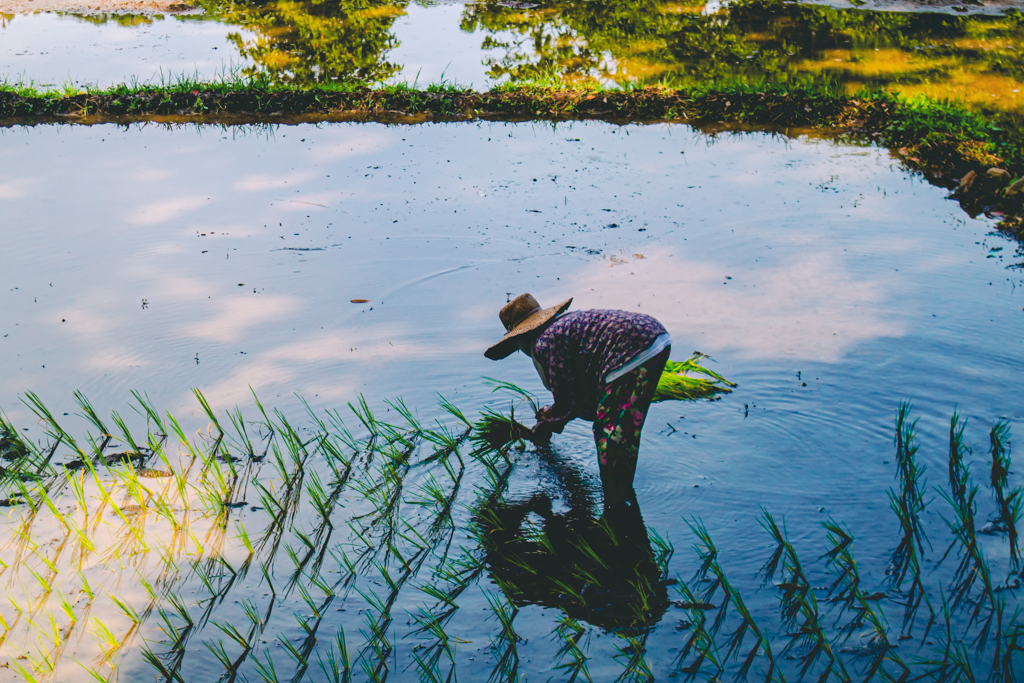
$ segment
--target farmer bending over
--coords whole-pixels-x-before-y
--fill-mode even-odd
[[[522,294],[501,309],[499,317],[506,330],[505,336],[484,353],[491,360],[500,360],[519,350],[531,357],[544,384],[553,394],[554,404],[540,409],[536,415],[537,423],[532,429],[524,427],[521,436],[540,446],[548,445],[552,433],[560,433],[568,422],[577,418],[592,421],[606,506],[634,498],[633,485],[642,426],[670,352],[671,338],[662,325],[651,316],[619,310],[588,310],[566,313],[573,299],[544,310],[531,294]]]

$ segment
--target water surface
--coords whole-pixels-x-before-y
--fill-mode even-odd
[[[701,349],[738,388],[719,402],[654,405],[646,428],[636,483],[642,522],[676,544],[668,575],[689,579],[694,569],[684,517],[700,517],[716,540],[729,576],[766,624],[778,607],[758,576],[772,543],[756,522],[764,507],[786,521],[790,536],[809,564],[826,549],[819,522],[833,516],[851,527],[866,584],[887,591],[884,572],[899,532],[884,492],[894,483],[892,421],[898,401],[914,400],[921,438],[920,459],[935,486],[943,484],[949,419],[954,407],[970,419],[967,436],[976,477],[985,475],[987,430],[1003,415],[1017,433],[1024,427],[1018,389],[1024,374],[1024,293],[1014,245],[990,233],[991,221],[966,217],[944,191],[899,168],[883,149],[761,133],[709,136],[682,125],[472,124],[408,126],[340,124],[263,128],[45,127],[6,129],[0,140],[0,229],[8,258],[0,279],[0,407],[35,440],[41,428],[18,398],[32,389],[69,426],[84,430],[70,392],[81,389],[104,415],[116,409],[140,428],[127,406],[133,388],[181,418],[189,433],[207,425],[189,390],[200,387],[219,412],[238,403],[252,417],[252,393],[302,425],[300,394],[315,411],[342,407],[362,393],[381,419],[399,419],[382,401],[399,395],[427,421],[440,416],[434,394],[443,394],[471,415],[496,398],[482,377],[499,377],[546,396],[529,362],[518,354],[496,365],[481,354],[501,332],[496,313],[508,298],[529,290],[544,303],[574,297],[574,308],[615,307],[655,314],[672,333],[676,359]],[[171,579],[150,554],[131,555],[135,574],[117,574],[118,554],[92,554],[86,575],[107,593],[145,608],[145,593],[131,576],[158,577],[196,613],[216,606],[214,621],[243,622],[237,601],[247,596],[276,609],[254,654],[272,653],[284,678],[294,670],[275,634],[299,642],[304,633],[291,614],[308,614],[296,590],[271,595],[255,564],[233,593],[227,573],[217,570],[228,600],[209,602],[201,578],[219,555],[237,568],[246,554],[233,530],[222,546],[183,550]],[[527,449],[509,481],[508,506],[546,499],[567,520],[601,515],[592,438],[584,424],[573,424],[543,459]],[[464,639],[456,657],[461,675],[482,678],[496,665],[488,642],[498,631],[481,590],[496,593],[490,570],[463,597],[448,631]],[[558,646],[549,636],[562,612],[548,600],[522,600],[516,622],[521,674],[551,677]],[[354,590],[339,591],[321,627],[327,636],[343,623],[352,648],[369,662],[366,592],[388,593],[378,565],[365,565]],[[423,640],[407,622],[426,598],[414,587],[439,580],[426,569],[395,595],[391,677],[415,680],[410,648]],[[673,670],[688,611],[660,602],[647,643],[649,663],[660,678]],[[595,615],[586,642],[594,677],[613,678],[624,670],[610,622]],[[81,589],[62,558],[57,591],[42,595],[27,570],[43,571],[42,559],[0,574],[61,618],[56,595]],[[141,633],[158,653],[166,650],[156,611],[138,629],[104,597],[92,612],[116,634]],[[220,667],[209,649],[225,635],[209,623],[190,637],[183,673],[188,681]],[[455,519],[453,548],[475,548],[466,532],[484,474],[470,468]],[[350,490],[336,508],[338,530],[327,547],[354,552],[346,522],[368,511],[367,498]],[[269,523],[252,490],[232,518],[255,534]],[[103,669],[102,641],[85,635],[63,652]],[[26,507],[9,507],[3,561],[11,565]],[[131,639],[119,655],[122,674],[152,676]],[[937,553],[945,542],[939,502],[925,516]],[[994,567],[1007,565],[1005,536],[985,541]],[[6,648],[36,649],[39,635],[23,628]],[[291,562],[283,552],[270,562],[275,581],[287,581]],[[315,516],[308,505],[299,508],[293,528],[308,534]],[[130,542],[109,512],[112,550]],[[60,524],[43,514],[34,533],[59,535]],[[325,576],[345,574],[336,557],[321,567]],[[77,665],[65,658],[57,677],[81,675]],[[428,470],[416,469],[406,487],[411,497]],[[919,646],[913,641],[900,651],[910,659]],[[987,492],[978,518],[992,511]]]
[[[114,84],[140,82],[158,83],[188,76],[210,80],[232,73],[251,62],[240,56],[232,41],[232,37],[241,38],[251,35],[247,30],[214,22],[187,21],[185,17],[103,16],[96,17],[37,13],[38,14],[0,16],[0,78],[10,83],[30,83],[42,90],[67,88],[106,87]]]

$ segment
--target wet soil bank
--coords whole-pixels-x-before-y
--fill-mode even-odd
[[[117,88],[106,91],[71,94],[42,93],[16,88],[0,89],[0,126],[64,122],[84,124],[145,122],[235,124],[353,120],[398,123],[476,120],[603,120],[611,122],[681,121],[699,125],[722,123],[774,128],[815,127],[869,138],[891,150],[908,167],[922,172],[931,182],[952,189],[968,213],[1003,216],[1002,230],[1024,239],[1021,217],[1024,192],[1024,138],[958,105],[879,92],[851,96],[817,89],[778,90],[741,87],[698,90],[676,90],[652,87],[629,90],[566,89],[531,86],[509,86],[482,92],[435,86],[422,91],[400,86],[377,88],[295,89],[227,84],[189,84],[168,88]]]
[[[851,5],[863,10],[895,12],[940,12],[962,14],[999,14],[1021,9],[1024,4],[1018,0],[806,0],[805,4],[821,5],[837,9],[848,9]]]
[[[68,13],[86,15],[122,14],[127,15],[143,15],[172,14],[195,11],[196,6],[177,0],[0,0],[0,13],[9,14],[43,12]]]

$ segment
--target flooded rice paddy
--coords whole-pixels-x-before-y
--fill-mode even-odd
[[[686,675],[699,650],[707,657],[694,672],[711,675],[740,619],[730,606],[716,653],[705,637],[724,598],[697,579],[692,524],[698,518],[718,548],[717,560],[791,677],[807,650],[782,651],[794,626],[778,620],[780,585],[804,586],[827,614],[853,624],[847,641],[832,631],[837,660],[858,671],[879,649],[870,629],[828,601],[826,520],[849,527],[863,587],[890,625],[887,670],[898,675],[896,661],[941,655],[946,636],[941,597],[955,583],[955,559],[936,567],[948,543],[951,508],[931,487],[946,488],[951,415],[966,417],[964,461],[975,474],[978,530],[997,510],[988,482],[989,431],[1001,416],[1017,436],[1024,427],[1018,388],[1024,375],[1024,291],[1018,249],[874,146],[763,133],[709,135],[683,125],[473,124],[405,126],[338,124],[253,128],[117,126],[13,128],[0,134],[0,212],[5,264],[0,276],[0,403],[14,430],[40,448],[53,470],[4,490],[2,678],[80,679],[86,670],[130,680],[340,680],[346,649],[354,680],[455,680],[568,680],[584,661],[593,681]],[[482,354],[500,331],[496,310],[524,290],[550,302],[574,296],[574,308],[615,307],[651,313],[673,333],[675,359],[699,348],[738,389],[716,402],[655,404],[647,421],[636,482],[639,509],[602,512],[592,436],[575,423],[545,453],[474,451],[463,420],[438,404],[438,393],[473,420],[486,404],[507,412],[514,398],[493,391],[483,377],[503,379],[546,397],[530,363],[518,354],[496,365]],[[927,493],[917,562],[932,603],[900,627],[914,570],[897,591],[891,575],[902,532],[886,491]],[[913,400],[920,471],[910,476],[893,442],[896,406]],[[979,535],[994,585],[1004,586],[1012,555],[1007,534]],[[778,545],[759,520],[767,509],[790,539],[772,584],[760,572]],[[749,635],[730,676],[753,647],[756,673],[771,661]],[[979,632],[967,609],[952,615],[954,637]],[[102,427],[83,418],[72,391],[90,398]],[[82,463],[68,439],[90,453],[89,429],[104,459]],[[53,423],[18,400],[36,391]],[[223,439],[191,388],[199,388],[227,436]],[[21,458],[8,434],[9,468]],[[820,676],[826,656],[809,665]]]

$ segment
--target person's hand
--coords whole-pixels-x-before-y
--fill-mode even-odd
[[[511,421],[511,427],[510,434],[513,440],[524,439],[533,441],[533,430],[529,427],[520,423],[513,418]]]
[[[539,422],[531,431],[533,437],[531,440],[536,446],[541,447],[547,446],[550,442],[552,433],[550,426],[545,422]]]
[[[516,439],[525,439],[537,446],[541,447],[545,446],[550,442],[551,432],[544,423],[540,423],[533,428],[528,427],[514,420],[513,419],[512,433],[512,437]]]

